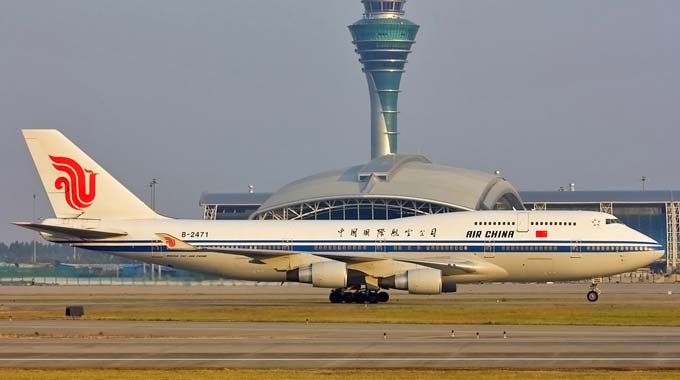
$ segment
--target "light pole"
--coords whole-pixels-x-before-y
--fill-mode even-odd
[[[155,211],[155,207],[156,199],[155,194],[156,186],[158,182],[156,178],[152,178],[152,179],[149,184],[149,186],[151,190],[151,209]],[[155,270],[155,265],[151,263],[151,274],[152,280],[154,280],[156,275]],[[159,275],[159,280],[160,278],[160,264],[158,267]]]
[[[642,186],[642,191],[645,191],[646,189],[646,184],[647,178],[646,176],[642,176],[641,180]]]
[[[32,260],[33,264],[36,264],[37,260],[37,242],[34,233],[33,238],[33,256]],[[35,223],[36,221],[36,204],[37,196],[35,193],[32,195],[33,201],[33,211],[32,222]]]
[[[156,178],[153,178],[149,184],[149,186],[151,190],[151,209],[155,211],[155,188],[158,183],[158,182]]]

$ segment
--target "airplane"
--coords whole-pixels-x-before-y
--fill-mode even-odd
[[[456,292],[457,284],[487,282],[545,282],[593,279],[586,296],[588,301],[595,302],[599,299],[598,278],[635,270],[648,265],[664,255],[664,247],[649,237],[623,224],[615,217],[606,213],[585,211],[467,211],[385,220],[212,221],[174,219],[160,215],[151,209],[58,130],[23,130],[23,135],[56,217],[38,222],[20,222],[15,224],[38,232],[47,240],[154,264],[235,279],[265,282],[298,282],[331,289],[329,300],[334,303],[388,302],[390,289],[405,290],[413,294],[435,294]]]

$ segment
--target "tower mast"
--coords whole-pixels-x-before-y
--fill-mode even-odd
[[[349,26],[353,39],[354,44],[367,79],[371,108],[371,159],[385,155],[397,153],[397,122],[398,110],[397,105],[401,78],[419,26],[403,17],[405,0],[384,0],[380,1],[362,0],[365,10],[364,17],[360,20]]]

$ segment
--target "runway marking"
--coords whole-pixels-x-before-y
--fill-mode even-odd
[[[369,358],[365,357],[353,358],[260,358],[194,358],[196,357],[184,358],[180,357],[174,358],[63,358],[0,358],[0,362],[15,361],[20,361],[24,362],[29,361],[45,362],[54,361],[130,361],[134,362],[159,361],[167,362],[172,361],[245,361],[250,362],[273,361],[345,361],[432,361],[469,362],[480,361],[484,362],[507,361],[591,361],[599,362],[612,361],[680,361],[680,357],[654,357],[650,358],[630,357],[578,357],[560,358],[538,357],[527,357],[509,358],[489,357],[443,358],[439,357],[431,358],[425,357],[413,358],[393,357],[381,358],[383,357]]]

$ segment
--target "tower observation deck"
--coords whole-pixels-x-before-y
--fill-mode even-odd
[[[407,57],[414,42],[419,26],[403,17],[405,0],[384,0],[380,1],[362,0],[365,10],[364,17],[360,20],[349,26],[353,38],[353,42],[359,55],[368,84],[371,107],[371,159],[385,155],[397,153],[397,120],[398,112],[397,105],[401,78],[407,61]]]

